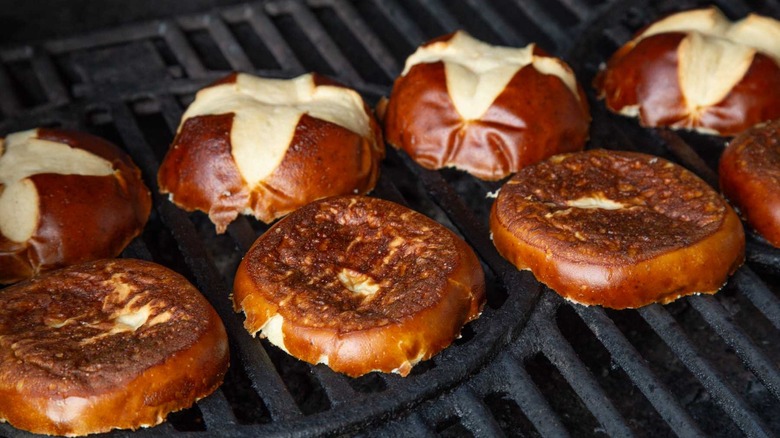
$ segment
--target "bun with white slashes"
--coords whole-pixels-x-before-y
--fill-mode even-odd
[[[588,137],[590,116],[586,98],[570,67],[560,59],[547,55],[534,44],[521,48],[493,46],[477,40],[461,30],[426,43],[407,59],[403,72],[396,80],[385,110],[384,121],[386,140],[390,144],[405,151],[423,167],[434,169],[453,167],[466,171],[481,179],[498,180],[526,166],[558,153],[582,150]]]
[[[665,126],[727,136],[735,135],[755,124],[780,117],[780,21],[767,17],[751,14],[738,22],[730,22],[715,6],[673,14],[648,26],[616,52],[596,78],[595,85],[610,111],[638,118],[643,126]]]
[[[56,129],[40,128],[8,135],[5,139],[0,138],[0,283],[10,283],[29,278],[39,273],[69,265],[97,259],[117,256],[133,238],[140,234],[150,214],[151,198],[149,191],[142,181],[140,171],[127,154],[111,143],[86,133]]]
[[[188,211],[198,210],[206,212],[220,234],[240,214],[246,214],[268,223],[314,200],[339,194],[366,193],[373,189],[378,177],[379,163],[384,157],[384,147],[380,129],[371,112],[357,92],[317,74],[308,74],[289,80],[260,78],[246,74],[235,73],[199,91],[195,100],[184,114],[176,136],[159,170],[158,180],[161,193],[169,193],[173,203]]]

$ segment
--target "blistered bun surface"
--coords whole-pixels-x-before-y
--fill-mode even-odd
[[[133,238],[141,233],[150,213],[151,197],[141,178],[140,171],[126,154],[114,145],[102,139],[86,133],[56,129],[41,128],[8,135],[0,141],[0,283],[11,283],[29,278],[39,273],[69,265],[102,258],[117,256]]]
[[[156,425],[164,420],[168,413],[186,408],[215,390],[221,383],[229,362],[228,342],[224,328],[217,314],[195,288],[181,276],[161,266],[140,260],[117,259],[92,262],[62,269],[4,289],[0,294],[0,421],[6,421],[18,428],[36,433],[73,436],[119,429],[134,429]]]
[[[690,129],[704,133],[730,136],[735,135],[757,123],[780,117],[780,21],[767,17],[751,14],[738,22],[730,22],[715,6],[673,14],[646,27],[614,54],[596,78],[595,85],[610,111],[629,116],[638,117],[642,125]]]
[[[447,346],[458,336],[463,325],[478,316],[485,301],[484,273],[478,260],[469,246],[445,227],[419,213],[392,202],[361,196],[343,196],[314,202],[289,215],[260,237],[245,256],[236,273],[233,298],[236,309],[246,313],[245,327],[251,334],[258,333],[297,358],[313,364],[324,363],[336,371],[357,377],[372,371],[395,372],[405,376],[417,362],[430,358]]]
[[[431,169],[454,167],[468,172],[481,179],[498,180],[526,166],[558,153],[582,150],[588,137],[590,117],[587,101],[570,67],[560,59],[547,55],[533,44],[523,48],[492,46],[477,40],[461,30],[426,43],[407,59],[405,69],[395,82],[386,109],[384,120],[385,135],[388,143],[403,150],[422,166]]]
[[[168,193],[175,204],[188,211],[198,210],[206,212],[220,234],[240,214],[248,214],[268,223],[314,200],[334,195],[370,192],[378,179],[379,163],[384,157],[384,144],[379,126],[358,93],[317,74],[308,74],[292,79],[270,79],[235,73],[197,92],[195,100],[184,114],[177,134],[158,172],[158,181],[161,193]]]
[[[598,150],[559,155],[522,170],[503,186],[492,208],[490,222],[494,244],[501,254],[520,269],[530,269],[537,279],[571,301],[588,305],[596,304],[616,309],[640,307],[654,302],[668,303],[682,296],[697,293],[715,293],[743,262],[745,242],[742,226],[736,214],[718,194],[692,173],[681,167],[660,158],[638,153]]]
[[[780,247],[780,118],[776,121],[755,127],[741,134],[732,140],[722,155],[719,166],[720,185],[723,192],[751,226],[776,247]]]

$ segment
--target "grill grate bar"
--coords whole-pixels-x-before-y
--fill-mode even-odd
[[[309,8],[298,2],[290,2],[281,4],[275,3],[269,3],[268,8],[275,6],[276,12],[285,12],[290,14],[299,25],[310,41],[333,69],[341,80],[350,84],[354,84],[362,82],[358,73],[344,55],[341,50],[322,26]]]
[[[535,23],[543,23],[544,31],[554,42],[559,43],[570,40],[569,39],[565,32],[560,26],[557,20],[553,19],[538,3],[521,0],[514,0],[514,4],[527,16],[529,20]]]
[[[254,66],[242,48],[224,22],[217,14],[209,14],[205,19],[207,27],[215,42],[233,70],[245,72],[250,72],[254,71]]]
[[[582,1],[572,0],[556,0],[567,9],[572,12],[577,16],[580,21],[583,21],[590,15],[591,11],[590,7],[586,3]]]
[[[206,76],[206,70],[199,57],[192,46],[187,39],[179,25],[173,21],[166,21],[160,25],[160,32],[166,42],[170,47],[171,51],[188,76],[192,78],[200,78]]]
[[[330,3],[336,13],[345,25],[366,49],[369,54],[378,64],[385,74],[388,80],[391,80],[401,72],[398,64],[395,59],[378,37],[365,22],[350,3],[345,0],[312,0],[313,3]]]
[[[629,437],[634,435],[623,418],[603,391],[591,373],[579,358],[574,350],[555,325],[549,319],[542,321],[538,321],[540,325],[539,332],[544,333],[545,341],[541,346],[542,352],[559,371],[579,397],[583,403],[604,428],[607,434],[611,436]],[[548,293],[546,300],[550,299]]]
[[[722,305],[712,296],[702,296],[687,300],[704,318],[745,363],[747,367],[756,375],[773,395],[780,400],[780,374],[774,364],[737,325],[731,322]]]
[[[123,25],[120,30],[115,29],[111,29],[96,31],[79,37],[60,39],[50,39],[43,43],[43,49],[50,53],[57,54],[95,48],[122,44],[151,37],[157,34],[160,23],[159,21],[151,21],[135,24]],[[101,43],[98,45],[94,44],[97,40]]]
[[[15,88],[12,83],[5,67],[0,64],[0,95],[3,95],[0,99],[0,111],[7,115],[17,114],[20,111],[21,105],[17,98],[15,92],[12,90]]]
[[[476,436],[486,436],[499,437],[504,436],[504,434],[488,408],[477,396],[471,388],[467,385],[463,385],[455,391],[453,401],[455,410],[460,418],[461,423]]]
[[[346,377],[331,370],[324,365],[310,366],[313,373],[326,393],[332,405],[337,406],[355,400],[359,396],[346,381]]]
[[[506,22],[501,15],[489,4],[480,0],[466,0],[467,4],[478,14],[481,16],[486,23],[490,23],[491,28],[498,34],[507,45],[514,46],[521,46],[527,39],[519,34],[515,29]]]
[[[440,0],[420,0],[420,4],[430,13],[430,16],[437,20],[446,31],[447,32],[452,32],[461,27],[457,20],[443,5]]]
[[[420,29],[400,6],[397,1],[377,0],[372,0],[372,2],[393,25],[412,47],[416,47],[425,41],[425,37]]]
[[[631,380],[642,392],[665,421],[670,425],[677,435],[684,437],[700,437],[704,436],[702,431],[669,390],[651,371],[641,356],[607,315],[602,308],[592,307],[586,307],[577,305],[573,308],[610,353],[613,360],[624,370]]]
[[[197,403],[200,410],[205,424],[212,430],[228,430],[236,426],[238,423],[230,405],[221,388]]]
[[[780,330],[780,301],[754,272],[745,265],[734,274],[731,280],[742,293],[745,294],[760,312],[772,323],[774,327]]]
[[[569,434],[557,413],[553,410],[528,373],[518,360],[513,357],[509,357],[502,362],[500,374],[507,383],[505,388],[507,392],[518,405],[541,435],[546,436],[565,437]]]
[[[254,4],[249,6],[248,13],[248,22],[256,34],[265,42],[268,49],[273,55],[277,63],[285,70],[297,75],[303,73],[305,69],[273,23],[262,8]]]
[[[41,50],[35,50],[34,54],[31,60],[32,65],[40,84],[51,103],[55,105],[66,104],[69,100],[68,94],[65,86],[57,73],[54,65],[47,53]]]
[[[702,384],[707,391],[711,394],[715,402],[734,422],[745,434],[752,436],[771,436],[768,428],[760,418],[752,412],[744,400],[730,386],[718,371],[714,368],[698,353],[690,340],[666,309],[656,304],[637,309],[639,313],[670,348],[681,361]]]
[[[425,421],[419,412],[415,412],[402,419],[388,422],[376,430],[373,430],[368,433],[359,434],[356,436],[377,437],[410,437],[431,438],[437,436],[431,429]]]

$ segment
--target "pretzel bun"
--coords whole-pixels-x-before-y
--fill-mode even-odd
[[[745,243],[741,222],[725,201],[703,181],[686,169],[660,158],[638,153],[596,150],[572,154],[562,154],[522,170],[503,186],[492,208],[490,222],[494,243],[500,254],[520,269],[530,269],[537,279],[570,301],[587,305],[596,304],[616,309],[635,308],[656,302],[665,304],[683,296],[696,293],[715,293],[743,262]]]
[[[171,202],[188,211],[198,210],[206,212],[220,234],[240,214],[248,214],[268,223],[314,200],[339,194],[366,193],[373,189],[378,177],[379,163],[384,156],[384,146],[379,126],[358,93],[315,73],[287,80],[261,78],[245,74],[233,74],[199,91],[195,100],[184,114],[176,136],[159,170],[158,181],[161,193],[170,193]]]
[[[596,88],[610,110],[627,116],[638,117],[643,126],[663,126],[695,130],[703,133],[729,136],[737,134],[757,123],[780,117],[780,21],[767,17],[751,14],[739,21],[732,23],[715,7],[677,13],[655,22],[640,32],[614,54],[595,80]]]
[[[394,372],[406,376],[415,364],[431,357],[446,347],[458,336],[463,325],[479,316],[485,301],[484,273],[478,260],[469,246],[445,227],[419,213],[389,201],[359,196],[344,196],[317,201],[298,210],[279,222],[258,239],[240,263],[235,279],[233,297],[235,308],[246,313],[245,327],[253,335],[257,333],[290,354],[312,364],[323,363],[338,372],[357,377],[373,371]]]
[[[721,156],[719,167],[720,186],[723,192],[751,226],[776,247],[780,247],[780,118],[776,121],[755,127],[734,138]]]
[[[558,153],[582,150],[588,137],[590,118],[587,100],[570,67],[560,59],[547,55],[534,44],[521,48],[491,46],[475,39],[462,30],[427,42],[407,59],[403,72],[396,80],[385,110],[384,123],[386,142],[405,151],[422,166],[431,169],[454,167],[486,180],[498,180],[526,166]]]
[[[195,288],[179,275],[154,263],[129,259],[116,259],[91,262],[62,269],[4,289],[0,294],[0,421],[34,433],[74,436],[108,431],[112,429],[134,429],[160,424],[168,413],[189,407],[197,400],[213,392],[221,383],[229,362],[228,343],[224,327],[214,310]]]
[[[141,173],[127,154],[114,145],[100,138],[84,133],[55,129],[40,128],[7,135],[6,139],[0,138],[0,283],[11,283],[29,278],[42,272],[91,260],[117,256],[133,238],[141,233],[150,213],[151,197],[141,178]]]

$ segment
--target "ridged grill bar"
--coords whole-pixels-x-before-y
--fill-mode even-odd
[[[314,68],[358,89],[372,105],[388,92],[407,55],[428,38],[461,28],[493,43],[521,46],[533,42],[571,62],[590,98],[592,116],[591,147],[649,152],[679,162],[717,188],[717,159],[725,141],[695,134],[640,128],[635,121],[609,114],[594,98],[590,83],[600,63],[653,17],[697,3],[578,0],[519,1],[367,0],[274,0],[214,8],[202,13],[169,17],[33,44],[0,48],[0,135],[41,125],[83,129],[105,137],[125,148],[142,170],[156,206],[146,232],[126,249],[122,256],[156,261],[182,272],[206,296],[224,320],[231,342],[231,369],[224,386],[192,408],[172,415],[164,425],[136,432],[113,432],[114,436],[308,436],[340,434],[374,436],[500,435],[583,436],[599,435],[768,436],[780,433],[780,350],[773,342],[780,327],[780,252],[749,231],[747,261],[717,296],[689,297],[672,304],[618,312],[569,304],[500,257],[490,239],[486,216],[493,200],[485,197],[501,184],[479,181],[453,170],[431,171],[417,166],[406,154],[390,149],[374,195],[406,205],[433,217],[465,237],[487,269],[488,304],[482,317],[469,325],[452,347],[414,369],[410,376],[370,375],[355,380],[332,372],[326,366],[306,366],[246,332],[228,297],[239,258],[268,227],[243,216],[229,226],[226,235],[217,236],[203,213],[187,214],[156,193],[156,171],[178,126],[182,112],[199,88],[235,69],[275,77],[292,77]],[[780,1],[722,0],[715,3],[733,17],[754,11],[780,18]],[[0,423],[0,437],[34,436]],[[137,59],[121,59],[122,53],[132,53]]]

